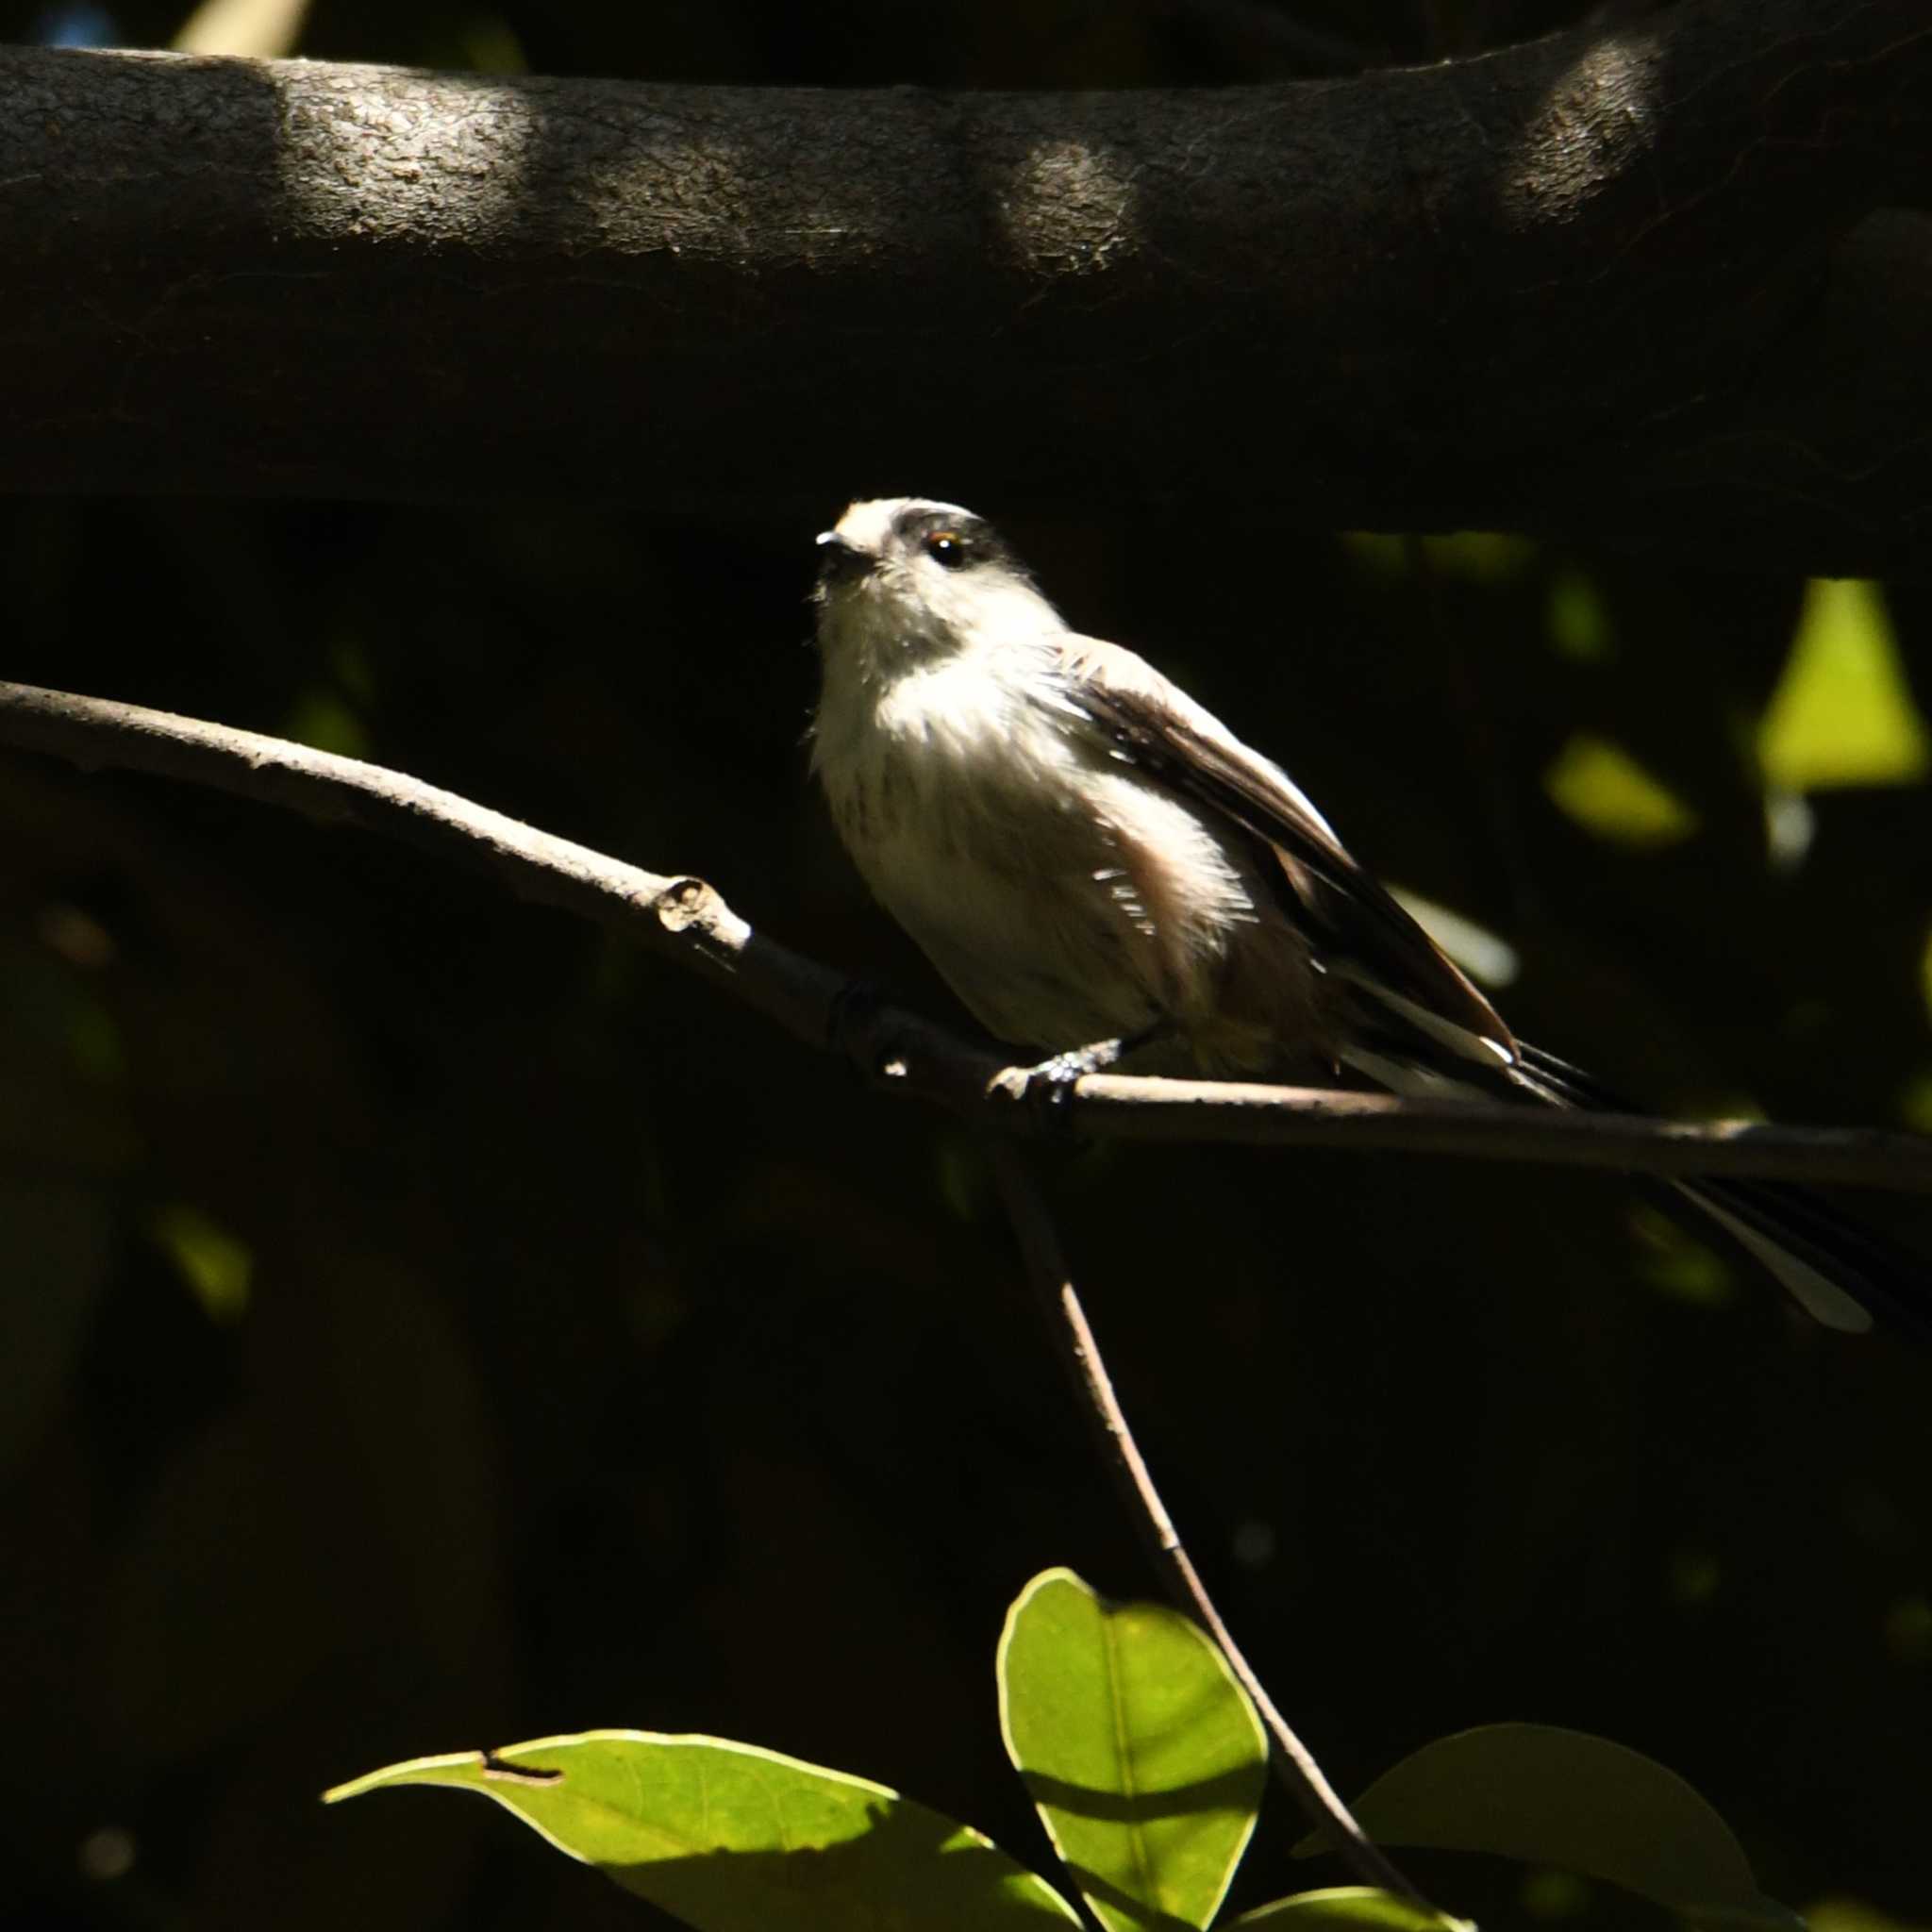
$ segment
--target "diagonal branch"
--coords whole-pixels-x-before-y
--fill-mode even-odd
[[[1435,1908],[1369,1838],[1274,1701],[1235,1640],[1208,1591],[1164,1505],[1123,1410],[1066,1261],[1045,1200],[1020,1150],[1002,1137],[990,1146],[1001,1191],[1037,1299],[1128,1508],[1174,1603],[1207,1629],[1259,1716],[1271,1740],[1271,1762],[1290,1797],[1361,1879],[1434,1912]]]
[[[1630,23],[1596,24],[1476,58],[1257,88],[1078,93],[717,89],[4,47],[0,55],[0,257],[10,264],[0,358],[33,374],[0,414],[0,488],[470,500],[534,496],[630,500],[675,511],[811,501],[867,478],[1024,508],[1116,506],[1383,528],[1508,527],[1634,542],[1771,569],[1926,575],[1932,540],[1932,23],[1922,0],[1686,0]]]
[[[809,1046],[850,1053],[884,1091],[941,1105],[963,1118],[1026,1134],[1348,1147],[1668,1174],[1702,1174],[1815,1180],[1932,1193],[1932,1140],[1878,1130],[1691,1123],[1259,1085],[1093,1074],[1079,1080],[1064,1105],[1008,1099],[994,1080],[1008,1066],[1003,1055],[910,1012],[868,1000],[851,978],[758,932],[702,879],[649,872],[557,837],[398,772],[266,736],[131,705],[0,682],[0,744],[61,757],[90,770],[109,765],[172,778],[391,836],[487,874],[524,896],[609,925],[715,981]]]

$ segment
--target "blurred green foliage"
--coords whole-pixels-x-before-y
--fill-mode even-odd
[[[1545,786],[1553,802],[1581,826],[1607,839],[1639,846],[1674,843],[1690,836],[1696,829],[1696,815],[1628,754],[1609,741],[1580,733],[1567,741],[1545,775]]]
[[[225,1325],[239,1322],[247,1314],[253,1261],[247,1247],[198,1209],[182,1203],[168,1203],[156,1209],[151,1224],[155,1238],[173,1261],[209,1322]]]
[[[1788,662],[1759,726],[1759,752],[1767,783],[1785,791],[1799,792],[1835,786],[1918,783],[1932,770],[1924,726],[1900,660],[1897,640],[1878,586],[1857,581],[1815,582],[1808,586]]]
[[[583,928],[376,841],[175,786],[0,759],[0,1699],[4,1921],[51,1926],[641,1926],[650,1910],[444,1807],[319,1808],[320,1788],[385,1757],[608,1723],[731,1733],[881,1778],[1023,1850],[1035,1828],[982,1697],[984,1657],[1020,1578],[1065,1562],[1121,1596],[1151,1587],[1013,1279],[1014,1259],[974,1150],[943,1124],[888,1108],[713,991]],[[1932,1921],[1923,1810],[1932,1756],[1924,1357],[1801,1328],[1769,1287],[1701,1254],[1674,1273],[1615,1183],[1421,1161],[1123,1147],[1068,1152],[1052,1181],[1128,1404],[1199,1557],[1268,1680],[1346,1789],[1430,1737],[1510,1711],[1610,1735],[1683,1769],[1736,1826],[1767,1891]],[[1011,532],[1076,623],[1141,645],[1293,772],[1370,864],[1507,944],[1513,1024],[1657,1105],[1882,1124],[1932,1119],[1924,592],[1817,586],[1482,538],[1361,543],[1198,514],[1183,502],[1158,519],[1037,518]],[[811,525],[758,508],[713,524],[607,510],[44,501],[0,504],[0,583],[10,675],[346,747],[657,868],[705,874],[758,926],[947,1014],[948,996],[854,881],[804,780]],[[1303,71],[1258,8],[1122,5],[528,7],[319,0],[301,45],[309,55],[750,83],[1036,85],[1230,82]],[[1576,741],[1610,747],[1685,814],[1670,841],[1606,837],[1545,787]],[[1380,58],[1431,51],[1422,8],[1332,4],[1296,15]],[[1236,1908],[1306,1883],[1265,1831],[1237,1880]],[[1444,34],[1540,30],[1558,8],[1436,8]],[[1932,1255],[1924,1205],[1871,1195],[1859,1211]],[[1806,792],[1803,835],[1768,844],[1766,782]],[[166,44],[182,7],[111,8],[124,39]],[[0,7],[0,31],[51,33],[61,8]],[[1625,1923],[1594,1890],[1551,1922]],[[1482,1916],[1527,1911],[1510,1873]]]

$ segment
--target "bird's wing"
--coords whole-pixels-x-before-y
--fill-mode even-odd
[[[1343,973],[1403,1021],[1458,1049],[1463,1041],[1444,1039],[1445,1030],[1469,1036],[1468,1049],[1486,1041],[1512,1057],[1516,1043],[1499,1014],[1385,889],[1355,860],[1312,804],[1277,766],[1244,744],[1213,716],[1136,654],[1101,641],[1069,634],[1061,643],[1069,701],[1108,737],[1113,755],[1237,824],[1267,846],[1277,859],[1290,894],[1327,971]]]

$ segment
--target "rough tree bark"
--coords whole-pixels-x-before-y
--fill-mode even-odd
[[[1466,62],[1244,91],[1064,95],[758,92],[439,75],[356,67],[0,49],[0,245],[10,267],[0,349],[13,376],[0,412],[0,488],[451,498],[564,493],[675,507],[824,502],[844,491],[933,489],[1002,505],[1170,503],[1374,527],[1497,526],[1604,537],[1766,567],[1926,575],[1932,568],[1932,16],[1922,0],[1692,0],[1632,27],[1565,35]]]

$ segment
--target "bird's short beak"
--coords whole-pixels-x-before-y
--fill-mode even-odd
[[[820,578],[822,582],[846,581],[860,575],[870,568],[872,559],[835,529],[822,532],[816,540],[820,554]]]

